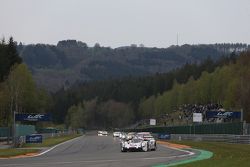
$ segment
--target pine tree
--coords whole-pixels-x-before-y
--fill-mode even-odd
[[[11,68],[14,64],[20,64],[22,61],[21,56],[20,58],[16,49],[16,45],[12,37],[10,37],[8,44],[6,44],[4,39],[2,39],[0,46],[0,82],[4,81],[8,75]]]

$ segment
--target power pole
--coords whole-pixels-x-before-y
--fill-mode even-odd
[[[13,146],[14,147],[15,147],[16,141],[16,133],[15,135],[16,131],[16,126],[15,121],[16,123],[15,117],[15,113],[17,112],[13,111],[13,129],[12,140],[13,144],[12,142]]]

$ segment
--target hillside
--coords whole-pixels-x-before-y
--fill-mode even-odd
[[[96,128],[104,127],[108,128],[113,127],[123,127],[131,124],[135,122],[140,123],[141,125],[145,124],[144,120],[151,118],[156,118],[158,123],[162,125],[178,125],[192,123],[192,112],[197,111],[204,114],[204,111],[214,109],[225,109],[231,111],[244,111],[244,119],[249,123],[250,117],[249,111],[250,75],[249,65],[250,61],[250,52],[243,52],[239,56],[223,60],[222,63],[214,63],[208,66],[205,62],[200,65],[186,65],[176,70],[171,71],[164,75],[160,74],[151,77],[131,78],[125,79],[93,82],[73,87],[67,90],[62,90],[53,95],[54,103],[54,107],[51,111],[55,117],[54,121],[60,123],[64,122],[69,126],[75,127]],[[196,71],[200,71],[200,75],[196,77]],[[183,77],[187,79],[184,80],[178,80]],[[183,71],[189,71],[188,75]],[[215,120],[205,120],[208,122]],[[195,71],[190,69],[196,68]],[[206,67],[213,67],[211,69]],[[224,120],[230,122],[231,120]]]
[[[101,47],[98,43],[93,47],[88,47],[86,43],[74,40],[66,40],[64,41],[59,41],[57,45],[35,44],[37,45],[25,45],[19,44],[18,49],[19,53],[23,60],[31,70],[36,81],[39,86],[44,87],[48,90],[54,92],[63,87],[67,88],[77,82],[82,82],[96,80],[101,80],[113,78],[119,78],[127,76],[143,76],[158,73],[165,73],[188,62],[190,63],[195,62],[199,63],[209,57],[214,60],[218,59],[222,56],[234,51],[240,51],[245,50],[248,46],[244,44],[226,44],[204,45],[191,45],[173,46],[166,48],[150,48],[133,45],[125,47],[114,48],[106,47]]]
[[[191,104],[220,104],[226,109],[230,111],[244,111],[244,120],[250,123],[250,97],[249,99],[250,91],[250,52],[242,52],[238,58],[234,61],[228,64],[221,67],[217,67],[214,72],[210,73],[206,71],[203,72],[199,79],[195,80],[192,76],[185,85],[175,82],[171,90],[164,91],[161,95],[155,96],[154,95],[146,99],[140,103],[139,111],[140,111],[142,117],[146,118],[155,117],[160,117],[167,114],[165,113],[171,114],[175,111],[183,110],[183,106],[188,106]],[[192,110],[186,110],[190,112],[184,113],[181,113],[182,120],[185,124],[188,119],[192,118],[190,111]],[[180,116],[179,112],[177,115]]]

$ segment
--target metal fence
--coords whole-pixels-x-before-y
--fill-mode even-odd
[[[22,125],[16,124],[16,134],[17,138],[19,136],[23,136],[36,133],[35,126],[31,125]],[[3,138],[12,136],[12,128],[10,127],[0,127],[0,137],[2,137]]]
[[[58,137],[67,135],[76,134],[76,132],[74,131],[58,131],[60,132],[50,133],[39,133],[43,136],[43,140],[44,139],[55,137]]]
[[[222,135],[217,135],[201,134],[203,135],[195,134],[171,134],[171,140],[185,140],[202,141],[209,141],[220,142],[237,143],[246,144],[250,144],[250,135],[230,135],[226,134]]]
[[[245,134],[246,134],[250,135],[250,124],[248,123],[246,123],[244,128]]]
[[[11,129],[8,127],[0,127],[0,137],[7,137],[11,135]]]
[[[16,124],[16,134],[17,138],[19,136],[24,136],[32,134],[35,134],[36,133],[35,126],[33,125],[22,125]]]
[[[233,123],[223,123],[203,124],[196,124],[184,126],[160,126],[148,127],[133,129],[127,129],[127,131],[134,131],[138,132],[139,131],[147,131],[155,133],[159,133],[178,134],[227,134],[242,135],[243,133],[243,123],[241,122],[237,122]]]

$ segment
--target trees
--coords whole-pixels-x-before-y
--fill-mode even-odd
[[[95,128],[113,128],[111,127],[121,128],[130,124],[134,121],[134,113],[131,107],[125,103],[117,102],[113,100],[105,101],[107,102],[97,103],[97,99],[93,99],[89,101],[84,101],[75,105],[71,106],[68,111],[67,114],[65,121],[66,125],[74,129],[81,128],[86,128],[90,129]]]
[[[208,58],[204,63],[198,64],[197,63],[191,64],[186,64],[182,67],[167,73],[158,73],[152,76],[138,77],[128,77],[120,79],[113,79],[89,82],[82,84],[76,84],[67,90],[61,90],[54,94],[55,104],[53,108],[53,113],[56,117],[55,121],[58,123],[63,123],[69,107],[83,101],[89,101],[96,98],[100,103],[112,100],[123,103],[130,104],[134,111],[135,119],[141,119],[140,116],[146,117],[159,115],[162,113],[171,112],[178,104],[187,103],[196,103],[200,102],[199,98],[202,96],[204,102],[208,99],[214,102],[218,102],[219,101],[217,97],[222,96],[224,88],[224,82],[227,82],[227,76],[226,78],[220,73],[213,76],[214,77],[209,78],[211,72],[215,70],[218,72],[220,67],[224,64],[230,64],[230,58],[219,60],[217,63]],[[202,75],[206,75],[202,81],[196,82],[194,81],[201,77],[203,71],[208,71]],[[143,106],[141,101],[145,101],[145,106],[151,106],[149,107],[144,107],[145,111],[139,110],[137,109]],[[197,89],[204,89],[208,92],[201,92],[194,90]],[[166,92],[173,89],[174,90],[165,94],[172,94],[161,96]],[[153,98],[160,97],[156,100],[152,100]],[[232,61],[236,61],[234,57]],[[223,83],[219,81],[223,79]],[[176,88],[172,88],[175,84]],[[216,91],[215,96],[213,93]],[[141,99],[145,98],[145,100]]]
[[[18,55],[16,48],[16,45],[12,37],[11,36],[7,44],[6,45],[4,38],[1,42],[0,45],[0,125],[7,126],[9,125],[11,116],[10,114],[10,105],[13,105],[10,103],[12,98],[10,95],[12,93],[9,91],[8,86],[9,86],[7,82],[4,81],[7,79],[12,67],[16,64],[18,64],[22,62],[22,60]],[[12,106],[11,106],[12,109],[14,107]]]
[[[213,73],[203,72],[199,79],[195,80],[191,77],[186,84],[179,84],[175,82],[173,87],[171,90],[165,91],[162,95],[158,95],[156,99],[152,100],[152,97],[143,100],[140,104],[140,112],[147,116],[148,110],[154,111],[153,115],[163,115],[167,112],[173,112],[175,108],[183,104],[199,104],[216,103],[223,104],[224,108],[230,110],[237,110],[244,109],[245,120],[250,121],[250,112],[249,108],[250,100],[250,67],[250,52],[245,52],[247,53],[242,53],[236,62],[236,64],[232,63],[217,69]]]
[[[105,124],[106,122],[106,127],[112,127],[119,128],[124,127],[132,123],[134,119],[134,116],[132,108],[128,105],[124,103],[113,101],[115,100],[110,100],[104,103],[103,103],[101,108],[99,108],[99,112],[102,112],[106,117]]]
[[[28,113],[45,112],[48,107],[49,103],[49,95],[43,90],[37,88],[30,72],[25,64],[21,64],[17,65],[17,64],[13,66],[12,67],[7,78],[4,82],[0,83],[0,122],[6,126],[10,124],[11,116],[14,112],[14,111],[18,113]]]
[[[237,104],[243,109],[244,113],[244,119],[248,122],[250,122],[250,84],[249,85],[250,81],[250,51],[243,53],[239,58],[236,65],[236,69],[238,70],[238,81],[239,81],[237,94],[236,97]]]
[[[33,80],[32,76],[27,67],[25,64],[19,64],[21,65],[17,65],[13,66],[8,77],[6,81],[7,85],[7,88],[9,92],[10,100],[10,110],[11,112],[15,111],[20,113],[21,112],[27,112],[28,109],[33,107],[34,108],[36,97],[36,91],[35,84]]]
[[[23,61],[22,60],[18,55],[16,48],[16,46],[15,42],[14,42],[12,37],[10,37],[10,38],[7,45],[3,39],[1,43],[0,44],[0,82],[4,81],[8,75],[11,67],[15,64],[19,64]]]
[[[0,83],[0,127],[3,126],[8,126],[10,122],[11,118],[11,114],[9,110],[9,104],[10,100],[9,91],[8,91],[6,83]]]
[[[85,128],[86,126],[86,117],[85,112],[86,114],[84,107],[82,103],[77,104],[79,105],[74,105],[69,108],[67,117],[66,118],[66,122],[65,122],[67,126],[73,128],[71,129]]]

